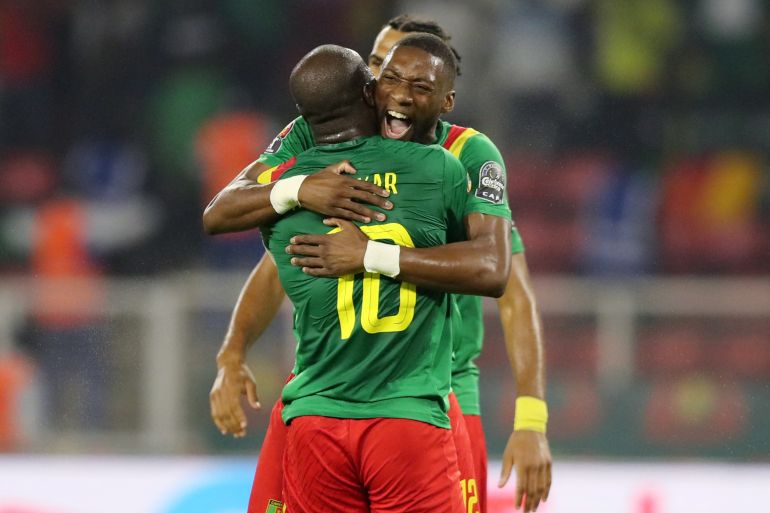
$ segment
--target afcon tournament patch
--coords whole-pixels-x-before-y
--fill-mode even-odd
[[[503,203],[505,187],[505,176],[501,167],[496,161],[487,161],[481,167],[479,171],[479,180],[475,195],[480,198],[495,204],[499,204]]]
[[[285,137],[290,133],[294,126],[295,120],[293,120],[276,136],[270,144],[265,150],[264,153],[272,154],[277,152],[280,148]]]
[[[268,503],[268,506],[265,513],[284,513],[285,511],[284,507],[284,503],[278,500],[270,499]]]

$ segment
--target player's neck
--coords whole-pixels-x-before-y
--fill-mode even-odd
[[[314,139],[317,145],[341,143],[362,137],[372,136],[376,134],[375,129],[366,129],[365,127],[349,126],[348,128],[342,129],[326,131],[319,131],[313,130]]]
[[[344,142],[363,137],[371,136],[377,134],[376,120],[372,111],[366,111],[361,113],[337,118],[323,123],[313,124],[311,126],[316,144],[332,144]]]
[[[415,137],[412,138],[412,141],[417,143],[429,145],[437,142],[438,138],[436,133],[439,120],[437,119],[431,126],[431,128],[427,130],[422,134],[415,134]]]

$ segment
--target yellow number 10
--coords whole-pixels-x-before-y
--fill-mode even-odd
[[[416,301],[416,288],[414,284],[402,282],[400,288],[400,302],[398,311],[394,314],[389,316],[379,317],[380,274],[365,272],[363,282],[363,296],[361,312],[361,327],[368,333],[395,332],[406,330],[413,320]],[[341,330],[341,339],[348,339],[352,334],[356,319],[355,307],[353,303],[354,275],[350,274],[338,279],[338,292],[337,307]],[[413,241],[403,225],[396,223],[390,223],[376,226],[362,226],[361,230],[372,240],[390,240],[403,247],[414,247]],[[328,233],[334,233],[341,230],[336,228]]]

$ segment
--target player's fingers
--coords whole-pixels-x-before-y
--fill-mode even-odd
[[[285,248],[286,253],[294,255],[311,256],[321,256],[321,250],[320,246],[315,245],[303,244],[291,244]]]
[[[245,391],[249,404],[253,409],[258,410],[261,408],[261,405],[258,397],[256,383],[248,379],[245,384]]]
[[[513,465],[513,463],[509,458],[504,458],[502,466],[500,478],[498,483],[498,487],[501,488],[505,486],[509,479]]]
[[[385,221],[385,214],[375,211],[364,205],[348,199],[341,201],[338,208],[352,212],[355,214],[371,219],[375,219],[379,221]],[[347,219],[351,216],[343,216],[343,218]]]
[[[322,221],[328,226],[336,226],[343,230],[353,230],[358,229],[353,223],[349,221],[344,219],[337,218],[331,217],[333,218],[327,218]]]
[[[547,500],[549,496],[552,482],[552,465],[549,461],[546,465],[545,471],[546,479],[545,484],[544,501],[548,501]]]
[[[527,475],[526,470],[522,467],[516,467],[516,486],[515,507],[518,509],[522,507],[522,502],[525,497],[527,488]]]
[[[346,219],[348,220],[360,222],[365,224],[371,222],[371,216],[366,216],[344,208],[339,207],[335,207],[331,209],[330,214],[337,217]],[[373,210],[371,214],[374,214]]]
[[[542,464],[538,471],[539,495],[539,499],[538,504],[534,505],[536,510],[538,506],[539,508],[539,503],[544,502],[546,498],[547,494],[548,483],[547,472],[547,466]]]
[[[304,234],[293,236],[290,240],[291,245],[318,245],[325,240],[326,235]]]
[[[356,169],[351,165],[349,161],[344,160],[334,165],[333,171],[337,174],[356,174]]]
[[[221,403],[221,399],[219,395],[215,393],[211,396],[212,412],[212,417],[216,426],[219,430],[221,434],[225,435],[228,432],[227,427],[224,421],[224,417],[223,408]]]
[[[382,198],[386,198],[390,196],[390,192],[385,189],[370,182],[362,180],[356,180],[356,183],[352,185],[354,190],[363,193],[368,193],[376,196]]]
[[[337,276],[330,270],[326,268],[322,267],[303,267],[302,272],[310,276],[317,277],[332,277],[336,278]]]
[[[290,261],[292,265],[299,267],[308,268],[320,268],[324,267],[324,262],[322,258],[316,257],[293,257]]]
[[[528,470],[529,477],[528,480],[527,503],[527,511],[535,511],[540,502],[542,495],[542,490],[543,484],[540,480],[540,467],[533,467]]]
[[[363,202],[390,210],[393,206],[393,203],[386,199],[390,194],[389,192],[382,188],[364,181],[362,180],[356,180],[356,185],[346,192],[350,197]]]

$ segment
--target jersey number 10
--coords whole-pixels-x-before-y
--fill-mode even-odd
[[[398,311],[392,315],[379,317],[380,274],[365,272],[363,280],[361,315],[361,328],[368,333],[397,332],[406,330],[413,320],[416,301],[416,288],[414,284],[402,282],[400,286],[400,302]],[[337,307],[341,331],[342,340],[348,339],[352,334],[356,320],[356,312],[353,295],[355,276],[351,274],[340,277],[338,281],[338,290]],[[404,226],[398,223],[388,223],[383,225],[363,226],[359,228],[372,240],[390,240],[403,247],[414,247],[412,239]],[[339,227],[328,233],[340,231]]]

